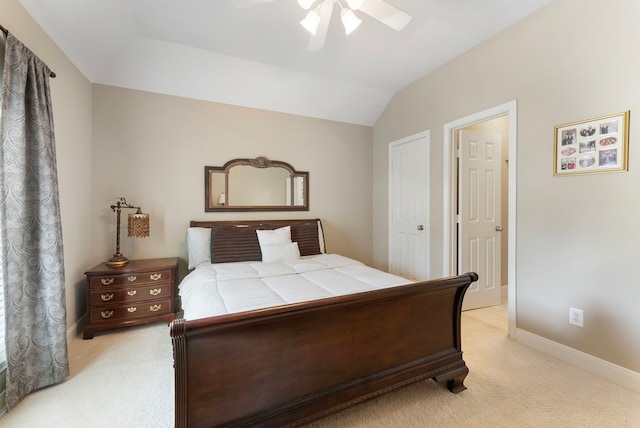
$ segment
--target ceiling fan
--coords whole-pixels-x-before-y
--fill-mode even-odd
[[[341,18],[346,34],[349,34],[359,26],[362,21],[354,12],[361,12],[374,18],[397,31],[401,31],[411,20],[411,16],[383,0],[297,0],[298,4],[304,9],[309,11],[306,16],[300,23],[311,35],[308,47],[308,51],[318,51],[323,49],[331,17],[336,4],[341,8]],[[235,7],[241,8],[271,2],[276,0],[231,0]]]

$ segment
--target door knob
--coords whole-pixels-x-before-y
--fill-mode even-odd
[[[424,226],[422,225],[418,225],[417,228],[417,230],[421,231],[424,230]]]
[[[496,226],[495,230],[499,232],[501,232],[503,230],[502,226]]]

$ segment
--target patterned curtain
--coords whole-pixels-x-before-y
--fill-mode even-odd
[[[43,387],[62,382],[69,374],[66,334],[66,318],[63,252],[52,108],[49,83],[50,69],[9,32],[6,39],[2,94],[2,114],[0,120],[0,206],[2,222],[2,253],[6,330],[7,374],[6,401],[9,410],[28,394]]]

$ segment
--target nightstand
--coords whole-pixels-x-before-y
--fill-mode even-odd
[[[175,319],[177,274],[178,258],[163,258],[159,259],[132,260],[123,267],[109,267],[102,263],[85,272],[87,283],[87,305],[88,323],[84,328],[83,339],[92,339],[95,331],[126,327],[161,321],[169,322]]]

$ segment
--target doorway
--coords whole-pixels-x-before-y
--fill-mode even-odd
[[[443,271],[445,275],[457,275],[460,261],[459,228],[460,217],[458,212],[459,202],[459,194],[466,190],[459,187],[468,185],[458,179],[460,170],[458,143],[461,131],[465,129],[474,129],[491,126],[494,119],[502,118],[506,123],[507,144],[505,146],[506,158],[502,168],[508,190],[502,204],[507,215],[501,220],[507,225],[503,229],[507,235],[505,246],[503,250],[506,254],[506,278],[500,282],[507,284],[508,326],[509,337],[515,337],[516,301],[516,168],[516,159],[517,135],[516,128],[517,120],[516,101],[507,103],[445,124],[444,129],[444,171],[443,260]]]

